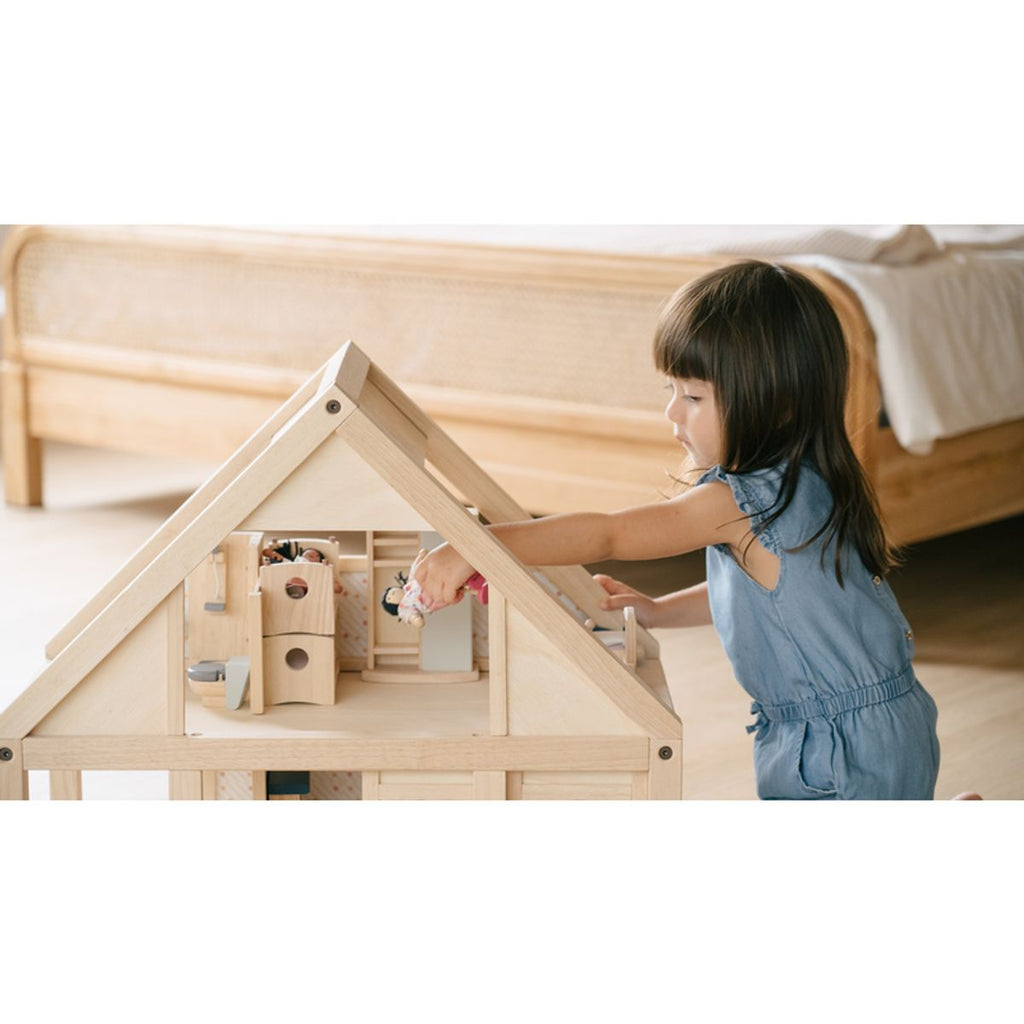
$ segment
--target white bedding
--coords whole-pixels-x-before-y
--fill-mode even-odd
[[[981,251],[960,248],[917,264],[896,267],[817,256],[799,256],[795,261],[813,263],[849,285],[859,296],[876,336],[879,375],[885,409],[897,441],[910,452],[927,455],[936,440],[1024,417],[1024,251],[997,250]]]
[[[909,451],[926,455],[937,439],[1024,417],[1024,226],[813,225],[809,226],[462,225],[362,226],[301,229],[326,233],[458,241],[492,245],[665,255],[715,253],[789,259],[818,265],[849,285],[860,298],[876,335],[883,402],[897,440]]]

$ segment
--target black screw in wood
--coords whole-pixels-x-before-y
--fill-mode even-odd
[[[339,413],[341,409],[341,403],[333,398],[326,403],[326,409],[328,413],[333,414]]]
[[[13,760],[14,754],[10,748],[4,747],[0,749],[0,761],[9,761]]]
[[[663,760],[668,760],[672,758],[673,754],[672,748],[668,746],[664,746],[660,748],[658,753],[660,758]]]

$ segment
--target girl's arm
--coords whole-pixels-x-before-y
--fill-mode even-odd
[[[739,513],[729,487],[717,481],[692,488],[678,498],[610,513],[569,513],[518,523],[489,526],[494,536],[527,566],[577,565],[609,560],[643,560],[669,557],[719,543],[734,543],[748,528],[747,519]],[[417,566],[415,574],[428,608],[439,608],[461,600],[460,588],[473,572],[473,566],[446,544],[432,551]]]

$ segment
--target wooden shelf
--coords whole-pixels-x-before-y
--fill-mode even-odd
[[[482,676],[477,682],[436,684],[429,683],[401,684],[370,683],[363,681],[357,673],[341,673],[337,685],[335,706],[288,704],[268,706],[262,715],[252,715],[247,701],[238,711],[205,707],[190,691],[186,693],[185,733],[210,738],[309,738],[324,737],[355,738],[390,737],[451,738],[489,735],[488,677]]]

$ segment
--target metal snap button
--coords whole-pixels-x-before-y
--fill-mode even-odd
[[[873,584],[876,586],[880,586],[882,582],[882,578],[878,575],[874,575],[872,579]]]
[[[912,631],[908,628],[905,632],[905,639],[908,641],[912,640]]]

